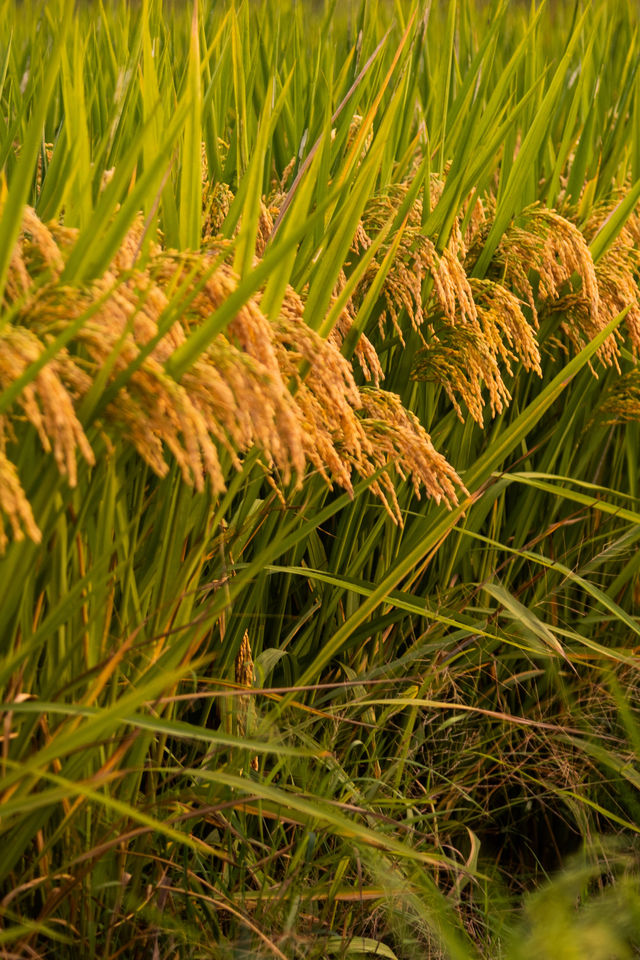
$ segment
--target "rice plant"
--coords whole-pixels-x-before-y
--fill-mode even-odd
[[[472,0],[304,5],[286,0],[209,2],[0,0],[0,834],[0,957],[7,958],[447,957],[452,960],[634,957],[640,950],[638,640],[639,584],[640,110],[637,8],[619,0],[527,5]]]

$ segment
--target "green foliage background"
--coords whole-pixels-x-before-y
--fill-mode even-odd
[[[637,957],[640,925],[637,855],[640,729],[637,721],[639,554],[637,365],[633,329],[639,263],[633,242],[640,192],[639,16],[632,2],[377,4],[208,4],[25,2],[0,1],[0,165],[4,170],[0,220],[0,357],[7,358],[17,326],[37,330],[43,352],[17,370],[1,358],[2,462],[14,464],[41,539],[10,532],[10,473],[1,475],[0,501],[10,537],[0,563],[0,955],[4,957],[452,957]],[[355,474],[352,494],[311,469],[287,482],[262,449],[219,450],[226,491],[194,490],[168,448],[161,477],[109,417],[110,404],[127,403],[146,350],[119,362],[125,335],[98,364],[81,344],[107,274],[118,288],[134,268],[114,265],[137,228],[136,269],[155,277],[159,249],[185,251],[188,279],[169,281],[159,337],[179,318],[188,336],[163,364],[157,382],[180,384],[248,303],[276,326],[289,287],[301,295],[305,324],[326,340],[338,320],[337,289],[351,302],[353,324],[340,346],[349,361],[362,334],[378,352],[386,390],[399,396],[465,483],[451,511],[393,474],[401,525],[370,491],[376,477]],[[474,355],[457,324],[446,326],[432,275],[420,278],[424,329],[415,322],[416,302],[400,302],[395,325],[379,326],[392,278],[414,275],[420,236],[442,257],[457,228],[468,228],[478,197],[487,212],[462,263],[465,276],[514,289],[533,330],[534,312],[510,274],[515,230],[528,231],[532,259],[523,267],[533,295],[542,378],[516,359],[500,372],[512,401],[493,417],[485,390],[481,424],[451,400]],[[75,410],[97,462],[78,459],[78,484],[71,486],[19,403],[42,370],[65,350],[88,366],[92,383]],[[539,210],[557,210],[588,252],[608,311],[598,329],[583,326],[586,273],[572,267],[551,297],[541,281],[547,266],[531,224]],[[234,291],[204,317],[194,310],[194,289],[224,261],[235,270]],[[53,274],[26,204],[55,229],[64,264]],[[451,366],[439,377],[425,349],[436,335]],[[354,235],[365,223],[374,247],[354,249]],[[21,289],[15,250],[21,249],[29,278]]]

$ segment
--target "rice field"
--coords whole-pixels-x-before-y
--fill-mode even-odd
[[[632,0],[373,2],[101,0],[0,0],[0,960],[231,960],[236,958],[438,960],[623,960],[640,956],[640,469],[640,10]]]

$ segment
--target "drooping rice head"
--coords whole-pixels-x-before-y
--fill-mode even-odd
[[[464,419],[463,405],[479,425],[483,423],[486,390],[492,417],[503,411],[511,399],[502,375],[502,368],[512,374],[512,362],[519,360],[525,368],[540,373],[540,357],[533,327],[525,317],[519,297],[498,282],[477,280],[466,274],[465,257],[484,216],[482,204],[473,196],[468,198],[455,221],[448,244],[441,252],[422,230],[422,201],[418,197],[409,212],[407,225],[383,288],[385,307],[380,316],[381,334],[389,320],[403,344],[403,323],[408,321],[421,337],[424,347],[416,355],[412,375],[415,380],[427,379],[441,384],[460,418]],[[380,230],[405,197],[409,184],[402,184],[370,203],[354,241],[354,252],[358,253],[371,244],[370,232]],[[442,192],[444,184],[434,176],[431,183],[430,200],[433,209]],[[379,255],[365,276],[359,295],[363,296],[379,268]]]
[[[413,423],[412,441],[396,447],[372,442],[370,419],[350,364],[340,352],[339,335],[324,341],[303,322],[304,301],[289,287],[278,321],[269,323],[255,298],[249,298],[221,334],[217,335],[177,382],[164,366],[193,330],[234,292],[238,282],[220,249],[182,255],[153,244],[144,269],[135,268],[144,228],[141,219],[135,221],[107,271],[91,284],[74,289],[61,285],[60,276],[78,233],[70,229],[44,226],[28,208],[11,264],[5,299],[16,315],[5,327],[0,383],[6,388],[39,358],[48,343],[76,320],[80,321],[71,341],[44,365],[23,388],[7,414],[4,434],[9,457],[12,420],[20,409],[38,433],[44,451],[53,453],[57,466],[73,486],[77,481],[77,454],[91,466],[96,460],[76,411],[97,377],[108,370],[108,385],[120,378],[118,391],[99,412],[100,428],[117,443],[128,442],[159,477],[168,473],[167,452],[177,462],[184,482],[203,492],[207,481],[214,496],[224,491],[226,480],[218,453],[225,448],[237,470],[246,451],[257,446],[268,471],[276,472],[282,484],[301,483],[309,465],[327,481],[353,493],[353,474],[369,478],[381,464],[389,471],[397,460],[403,476],[411,471],[415,487],[450,504],[457,502],[453,485],[463,488],[456,474]],[[7,494],[0,505],[14,530],[39,535],[14,470],[7,466]],[[402,520],[394,493],[379,480],[372,488],[398,523]],[[371,344],[363,344],[357,356],[367,365],[375,383],[380,379],[379,362]],[[398,405],[393,400],[378,410],[378,421],[397,425]],[[180,304],[171,299],[180,290]],[[349,314],[341,323],[348,330]]]
[[[503,271],[505,280],[529,306],[537,327],[540,312],[561,314],[560,328],[577,352],[603,330],[611,318],[608,301],[603,305],[598,275],[585,237],[575,224],[555,211],[534,205],[523,212],[506,232],[497,251],[496,262]],[[598,350],[598,358],[603,366],[618,366],[619,349],[616,335],[610,335]]]

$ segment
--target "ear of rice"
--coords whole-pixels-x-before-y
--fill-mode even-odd
[[[327,481],[353,493],[353,473],[369,478],[381,464],[386,467],[384,477],[372,487],[396,521],[402,522],[389,470],[413,477],[415,490],[452,504],[459,478],[408,413],[403,421],[398,400],[363,400],[350,364],[340,352],[340,342],[353,320],[353,304],[348,304],[335,335],[325,341],[303,322],[304,301],[288,287],[279,319],[270,324],[253,298],[249,298],[222,333],[215,338],[178,383],[165,371],[165,362],[185,341],[192,329],[222,305],[238,286],[231,267],[223,261],[212,271],[212,253],[177,254],[152,243],[144,270],[136,266],[145,228],[141,216],[134,221],[107,271],[87,287],[67,288],[58,280],[78,234],[75,230],[41,224],[33,210],[27,209],[12,264],[6,297],[17,305],[19,322],[4,328],[0,364],[0,386],[12,384],[42,353],[46,340],[86,314],[70,345],[45,365],[22,391],[8,421],[20,407],[72,487],[77,481],[77,453],[92,465],[95,458],[75,411],[98,376],[122,380],[116,394],[101,413],[106,433],[129,443],[160,477],[168,473],[167,453],[175,460],[186,483],[203,492],[207,481],[214,496],[226,488],[218,451],[225,448],[236,468],[242,467],[242,455],[256,445],[269,471],[277,471],[283,483],[301,483],[309,464]],[[13,468],[9,470],[3,511],[15,530],[39,536]],[[372,343],[362,338],[355,355],[363,371],[377,386],[383,372]],[[181,312],[170,298],[179,289],[186,305]],[[168,326],[165,319],[174,310],[179,319]]]

